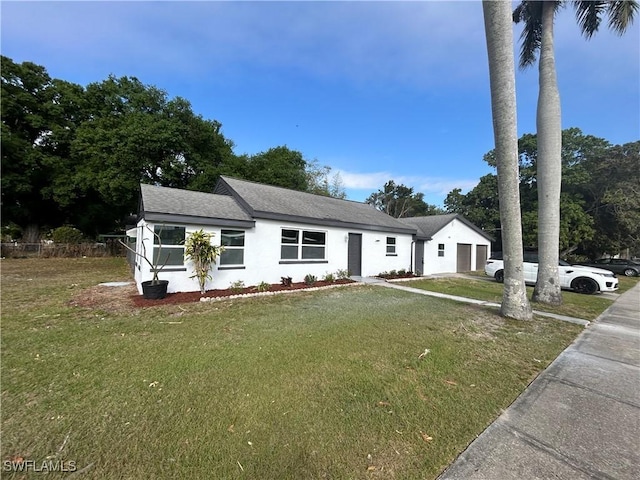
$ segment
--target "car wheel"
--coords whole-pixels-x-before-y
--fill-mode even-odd
[[[574,280],[571,285],[572,289],[579,293],[591,295],[597,293],[599,289],[597,282],[592,279],[584,277],[581,277]]]
[[[500,270],[495,273],[494,277],[498,283],[503,283],[504,281],[504,271],[502,270]]]
[[[631,268],[628,268],[623,271],[624,275],[628,277],[633,277],[638,275],[638,272],[635,270]]]

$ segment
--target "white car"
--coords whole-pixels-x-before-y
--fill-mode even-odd
[[[561,288],[566,289],[570,289],[578,293],[593,294],[600,292],[613,292],[618,289],[618,280],[614,273],[608,270],[592,267],[576,265],[571,265],[561,260],[559,263],[559,275]],[[501,283],[504,281],[504,269],[503,260],[492,258],[486,261],[485,270],[485,274],[495,279]],[[525,284],[535,285],[537,279],[538,267],[537,259],[525,254],[525,260],[529,260],[523,263]]]

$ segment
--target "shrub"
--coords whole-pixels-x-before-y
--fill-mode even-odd
[[[202,229],[191,233],[187,237],[185,244],[185,255],[194,265],[193,269],[195,274],[189,278],[197,278],[199,283],[201,293],[204,294],[205,290],[206,281],[213,278],[210,273],[211,265],[215,263],[217,258],[225,247],[213,245],[211,242],[214,236],[214,233],[205,233]]]
[[[391,270],[389,273],[390,278],[391,277],[393,277],[397,276],[397,274],[396,270]]]
[[[406,274],[406,270],[404,269],[399,269],[401,270],[397,270],[399,271],[397,272],[399,276],[405,276]]]
[[[311,274],[308,274],[304,277],[304,281],[307,286],[311,286],[316,283],[317,280],[316,276],[315,276]]]
[[[338,269],[335,274],[337,278],[337,279],[342,280],[346,279],[350,276],[348,270],[344,269]]]
[[[9,224],[3,225],[1,230],[2,232],[2,242],[10,242],[14,241],[22,236],[22,230],[15,222],[10,222]]]
[[[292,278],[290,277],[281,277],[281,284],[286,287],[290,287],[292,284]]]
[[[334,274],[330,273],[326,273],[323,278],[323,281],[327,282],[332,283],[335,281],[335,277]]]
[[[69,225],[55,228],[51,233],[52,239],[55,243],[80,244],[83,239],[83,235],[81,231],[74,227]]]
[[[238,280],[233,282],[230,284],[230,290],[234,293],[239,293],[243,291],[245,287],[245,285],[243,281],[242,280]]]
[[[258,292],[264,292],[269,291],[271,286],[270,285],[269,283],[263,281],[259,283],[256,288]]]

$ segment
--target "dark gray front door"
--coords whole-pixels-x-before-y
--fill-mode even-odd
[[[349,275],[360,276],[361,274],[362,246],[362,234],[349,233],[348,240],[348,267]]]
[[[457,263],[456,272],[464,272],[471,271],[471,252],[472,244],[465,244],[457,243]]]
[[[417,240],[415,243],[415,261],[414,270],[416,275],[422,275],[424,272],[424,240]]]

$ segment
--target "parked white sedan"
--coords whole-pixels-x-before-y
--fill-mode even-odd
[[[594,294],[600,292],[613,292],[618,289],[618,280],[615,275],[610,271],[593,267],[575,265],[571,265],[564,261],[560,261],[559,266],[560,287],[564,289],[569,289],[579,293],[588,294]],[[503,260],[499,259],[490,259],[486,261],[485,270],[485,274],[495,279],[501,283],[504,281],[504,269]],[[537,261],[525,261],[523,264],[525,284],[535,285],[538,272],[538,265]]]

